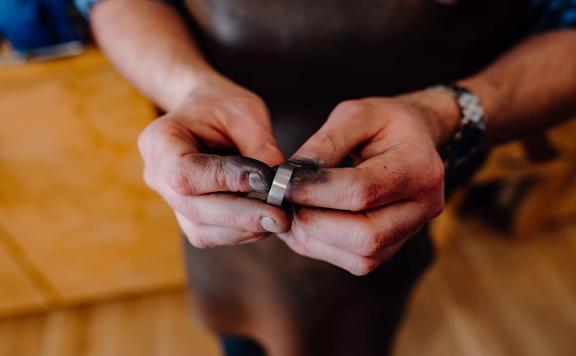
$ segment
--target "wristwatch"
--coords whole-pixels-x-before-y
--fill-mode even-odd
[[[461,118],[460,125],[449,141],[441,152],[443,157],[446,169],[451,169],[460,166],[466,162],[477,153],[482,139],[486,131],[486,119],[479,98],[466,88],[456,85],[438,85],[433,88],[447,92],[453,95],[459,108]]]

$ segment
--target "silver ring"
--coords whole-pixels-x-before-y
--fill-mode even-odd
[[[294,170],[296,167],[295,165],[289,162],[285,162],[279,166],[277,170],[270,189],[267,199],[267,203],[277,206],[281,206],[289,183]]]

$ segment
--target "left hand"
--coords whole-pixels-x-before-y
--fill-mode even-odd
[[[279,235],[289,247],[299,254],[331,263],[357,275],[366,275],[399,250],[401,246],[427,222],[441,213],[444,206],[444,165],[436,149],[448,138],[458,121],[458,111],[450,97],[432,90],[396,98],[371,98],[343,102],[335,108],[324,125],[298,151],[292,159],[316,162],[320,169],[297,168],[286,196],[295,206],[291,230]],[[335,168],[349,155],[355,159],[355,166],[348,168]]]

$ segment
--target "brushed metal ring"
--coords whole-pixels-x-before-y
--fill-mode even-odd
[[[285,162],[280,165],[277,170],[267,197],[267,203],[273,205],[280,207],[281,206],[289,183],[296,165],[289,162]]]

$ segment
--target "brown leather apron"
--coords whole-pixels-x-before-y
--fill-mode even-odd
[[[368,96],[393,95],[459,79],[482,68],[520,38],[527,23],[529,2],[517,0],[212,0],[187,0],[196,36],[209,60],[224,74],[262,96],[270,106],[275,133],[288,156],[322,124],[331,108],[341,100]],[[274,236],[255,244],[198,251],[186,243],[188,271],[192,293],[205,321],[216,331],[250,336],[262,343],[271,355],[385,355],[412,285],[431,260],[433,253],[426,231],[411,240],[394,258],[366,277],[355,277],[333,266],[296,255]]]

